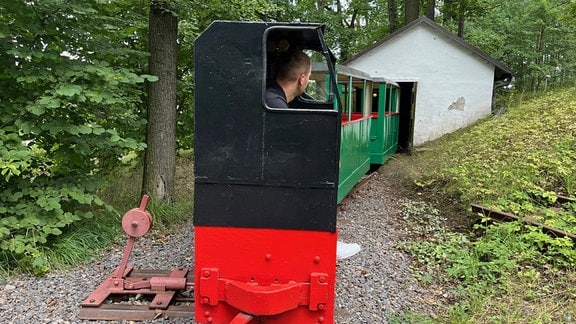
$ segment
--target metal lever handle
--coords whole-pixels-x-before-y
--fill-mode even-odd
[[[149,199],[149,195],[143,195],[139,208],[135,208],[127,212],[123,217],[122,222],[122,226],[124,230],[129,237],[127,242],[121,262],[114,275],[115,278],[122,278],[126,269],[127,263],[134,245],[135,239],[144,235],[152,228],[152,216],[146,209]]]

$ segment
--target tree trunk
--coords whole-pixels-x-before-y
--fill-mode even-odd
[[[415,20],[419,17],[419,0],[405,0],[405,25]]]
[[[434,20],[435,18],[435,13],[436,1],[434,0],[428,0],[427,5],[426,11],[426,15],[429,19]]]
[[[389,28],[389,32],[391,33],[397,29],[397,13],[396,9],[395,0],[389,0],[387,1],[388,5],[388,14]]]
[[[462,1],[459,6],[458,15],[458,33],[457,33],[460,38],[464,38],[464,31],[467,7],[466,1]]]
[[[146,140],[147,148],[145,152],[144,173],[142,188],[142,192],[147,194],[159,200],[170,202],[173,198],[174,190],[176,148],[176,116],[177,50],[177,17],[165,6],[164,2],[152,0],[150,4],[149,29],[149,50],[150,54],[149,65],[150,74],[157,76],[159,81],[148,84],[148,119]]]

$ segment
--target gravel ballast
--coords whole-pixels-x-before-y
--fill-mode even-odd
[[[351,258],[338,261],[335,309],[335,321],[340,324],[353,323],[386,323],[406,312],[428,315],[434,317],[442,298],[433,286],[421,287],[414,279],[410,266],[412,261],[409,256],[395,248],[396,243],[403,240],[397,220],[400,215],[404,199],[384,167],[378,173],[372,174],[366,184],[356,190],[340,205],[338,215],[338,226],[340,241],[359,243],[362,247],[361,252]],[[0,286],[0,322],[11,323],[83,323],[78,318],[81,303],[120,263],[124,247],[116,246],[101,254],[98,260],[66,271],[53,271],[42,277],[22,275],[11,277]],[[137,240],[130,261],[138,269],[170,269],[177,266],[193,267],[193,224],[186,224],[173,233],[165,235],[151,233]],[[192,319],[158,319],[153,322],[191,323]]]

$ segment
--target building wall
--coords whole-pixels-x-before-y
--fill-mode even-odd
[[[373,77],[383,77],[399,82],[416,82],[417,86],[413,141],[413,145],[417,146],[469,125],[490,114],[494,73],[494,65],[473,54],[468,50],[441,35],[425,25],[418,25],[351,62],[347,65],[369,73]]]

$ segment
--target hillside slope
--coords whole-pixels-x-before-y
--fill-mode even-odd
[[[539,227],[522,222],[495,223],[470,211],[470,204],[474,203],[513,214],[569,232],[576,233],[576,203],[559,204],[557,195],[576,197],[576,88],[570,88],[550,92],[543,96],[522,102],[518,97],[505,114],[489,117],[470,127],[446,136],[417,149],[413,156],[396,156],[389,165],[412,192],[412,197],[426,202],[429,207],[418,207],[418,214],[407,220],[411,232],[404,247],[414,258],[423,280],[453,287],[455,301],[443,319],[448,322],[535,322],[540,323],[565,322],[576,317],[576,271],[576,254],[573,241],[566,237],[554,237],[547,234]],[[436,228],[439,222],[443,228]]]

